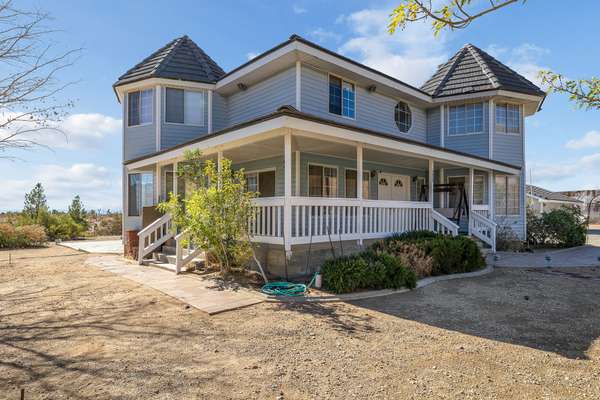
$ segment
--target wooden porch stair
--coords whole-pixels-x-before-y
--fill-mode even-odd
[[[169,271],[176,272],[176,241],[172,238],[164,243],[158,250],[152,253],[152,258],[144,259],[143,261],[143,265],[164,269]],[[184,272],[195,269],[199,264],[204,266],[205,260],[204,252],[194,258],[188,264],[183,267]],[[187,255],[185,251],[183,256]]]

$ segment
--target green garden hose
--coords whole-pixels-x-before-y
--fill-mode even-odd
[[[277,296],[296,297],[305,295],[308,289],[313,283],[318,273],[315,273],[312,278],[308,285],[299,283],[283,282],[284,281],[276,282],[271,282],[266,284],[261,288],[261,292],[268,295]]]

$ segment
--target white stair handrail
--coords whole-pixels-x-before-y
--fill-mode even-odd
[[[492,220],[480,214],[476,213],[471,213],[469,221],[470,229],[471,234],[481,240],[485,243],[489,245],[494,253],[496,252],[496,238],[497,224]]]
[[[182,268],[194,259],[198,254],[202,252],[202,248],[198,247],[192,247],[192,243],[189,239],[187,243],[187,248],[184,249],[183,243],[186,238],[189,238],[189,230],[185,230],[174,237],[176,243],[176,273],[179,274]],[[187,250],[187,252],[184,256],[184,250]]]
[[[458,236],[459,226],[455,223],[437,211],[432,209],[431,216],[433,221],[432,228],[433,231],[444,234],[449,234],[453,236]]]
[[[142,264],[145,256],[149,254],[169,239],[173,237],[172,228],[172,219],[170,214],[165,214],[140,231],[138,233],[138,263]]]

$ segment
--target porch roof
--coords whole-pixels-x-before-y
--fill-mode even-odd
[[[474,155],[382,132],[371,130],[329,120],[301,112],[290,106],[283,106],[273,113],[254,119],[190,141],[185,142],[173,147],[129,160],[122,163],[130,168],[137,168],[149,164],[182,157],[185,151],[200,147],[207,148],[222,148],[228,144],[283,128],[290,128],[323,135],[323,140],[327,140],[328,135],[331,139],[345,140],[381,148],[396,149],[413,155],[482,168],[495,170],[513,174],[519,174],[521,170],[519,166]],[[394,144],[404,144],[400,149]]]

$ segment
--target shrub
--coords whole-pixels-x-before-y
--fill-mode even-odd
[[[392,254],[400,260],[402,264],[415,273],[417,277],[421,278],[424,277],[431,276],[433,271],[433,261],[432,257],[428,256],[423,249],[414,243],[407,243],[400,240],[393,241],[389,241],[389,243],[385,250]],[[375,245],[378,247],[382,245]]]
[[[389,253],[371,249],[364,252],[351,256],[330,260],[325,263],[322,268],[323,282],[325,287],[337,293],[343,293],[352,292],[358,289],[370,289],[399,288],[404,287],[415,288],[417,279],[415,273],[403,266],[400,260]]]
[[[28,225],[16,227],[10,224],[2,223],[0,226],[0,248],[19,248],[37,246],[43,245],[43,244],[47,239],[45,231],[43,227],[39,225]]]
[[[528,227],[527,240],[531,245],[536,246],[571,247],[585,244],[586,238],[587,227],[580,209],[577,207],[561,207],[561,208],[546,212],[539,216],[528,210],[527,219]]]
[[[16,235],[16,231],[13,225],[8,223],[0,223],[0,248],[11,248],[16,247],[17,236]]]
[[[517,252],[524,251],[526,248],[524,242],[518,238],[516,234],[513,229],[506,225],[498,225],[497,229],[496,238],[496,246],[497,250],[502,251],[510,251]],[[528,231],[529,229],[529,221],[528,223]]]
[[[52,240],[64,240],[76,238],[85,232],[85,227],[77,223],[67,214],[49,214],[44,221],[48,236]]]

